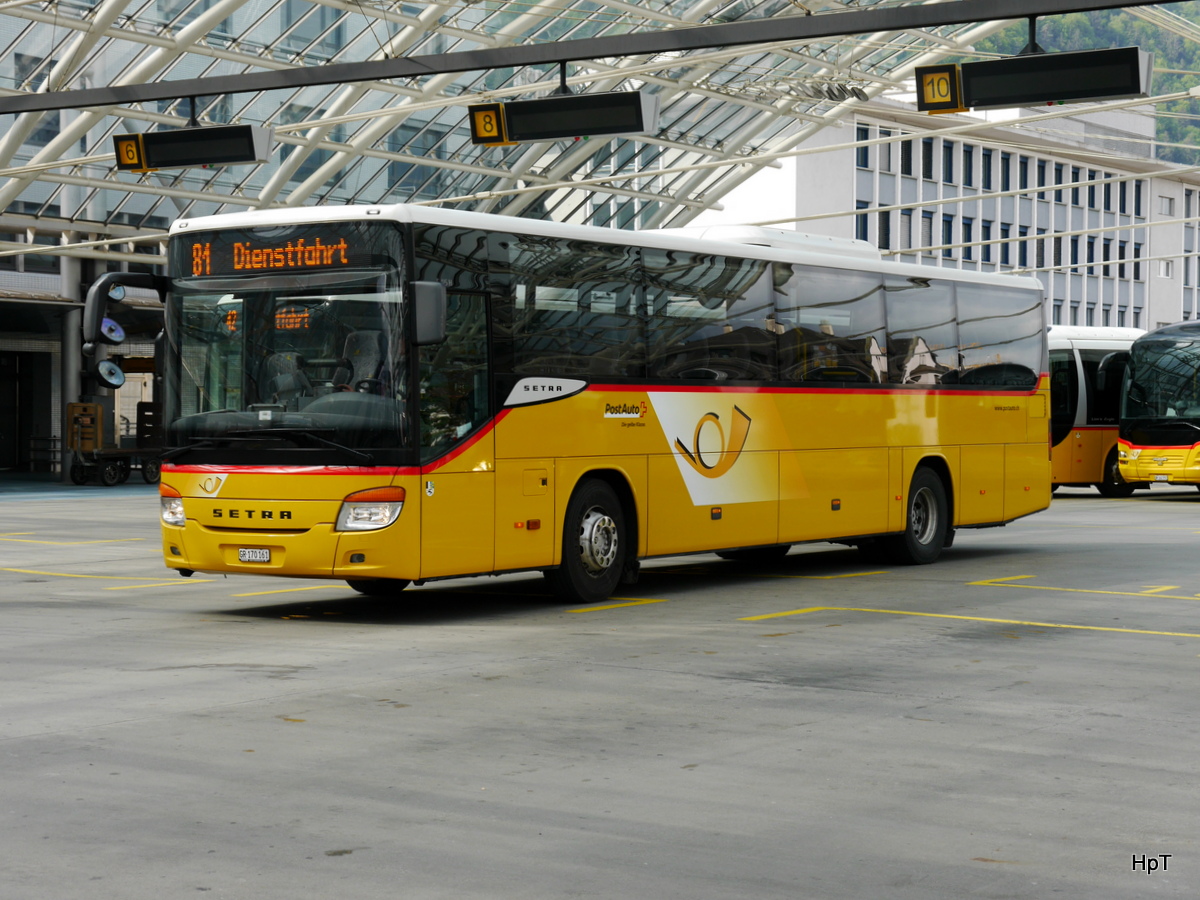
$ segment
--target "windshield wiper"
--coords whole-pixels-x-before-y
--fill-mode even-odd
[[[194,439],[188,444],[174,448],[160,455],[160,460],[165,462],[195,450],[207,448],[215,446],[212,439],[204,438],[202,439]]]
[[[280,427],[270,428],[247,428],[230,430],[224,434],[236,440],[248,441],[265,436],[274,437],[298,438],[302,440],[309,440],[316,444],[341,451],[357,459],[367,463],[373,462],[374,458],[371,454],[349,447],[326,438],[312,429]]]
[[[1161,428],[1165,427],[1180,428],[1189,428],[1195,430],[1200,430],[1200,424],[1187,418],[1156,416],[1144,416],[1146,417],[1126,418],[1127,425],[1143,428]]]

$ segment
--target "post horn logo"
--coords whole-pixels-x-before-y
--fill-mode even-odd
[[[200,482],[199,487],[206,493],[215,496],[218,494],[227,476],[223,475],[212,475],[205,478]]]
[[[727,473],[736,462],[746,442],[752,419],[738,407],[734,405],[732,422],[727,443],[725,432],[718,415],[709,411],[699,420],[694,433],[692,450],[687,448],[681,439],[676,439],[675,446],[697,472],[709,478],[717,478]],[[720,451],[702,451],[700,444],[702,430],[711,423],[718,430]]]

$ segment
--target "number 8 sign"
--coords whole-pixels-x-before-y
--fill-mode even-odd
[[[503,104],[494,103],[468,106],[468,111],[472,143],[492,146],[512,144],[507,137]]]

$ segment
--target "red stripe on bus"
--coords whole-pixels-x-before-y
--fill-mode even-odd
[[[495,415],[486,426],[482,428],[468,441],[456,447],[444,456],[437,459],[421,467],[420,473],[428,473],[434,471],[446,465],[465,453],[486,436],[490,434],[501,421],[506,417],[512,408],[504,408]]]
[[[729,393],[752,394],[823,394],[832,393],[856,395],[915,394],[932,394],[950,396],[1031,396],[1041,392],[1039,387],[1022,390],[966,390],[947,388],[931,388],[920,385],[903,386],[897,385],[884,385],[862,388],[819,387],[741,386],[691,385],[662,385],[595,384],[588,386],[587,391],[603,391],[633,393]],[[1041,378],[1049,378],[1046,373]]]
[[[406,467],[386,466],[377,467],[355,466],[336,467],[332,466],[267,466],[245,465],[181,465],[165,463],[161,466],[164,472],[199,474],[227,474],[231,473],[305,475],[366,475],[383,476],[416,475],[420,470],[416,467]]]

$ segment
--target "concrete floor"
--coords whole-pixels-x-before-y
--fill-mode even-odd
[[[1060,490],[1050,510],[1002,529],[964,533],[937,565],[881,571],[847,549],[814,544],[765,569],[701,557],[648,562],[640,583],[603,608],[571,608],[547,594],[539,577],[464,580],[411,589],[396,603],[365,600],[340,583],[170,575],[159,562],[156,488],[133,482],[114,488],[39,485],[0,496],[0,898],[151,900],[206,895],[240,898],[688,898],[1067,898],[1194,897],[1200,889],[1196,748],[1200,734],[1200,568],[1196,564],[1200,493],[1163,487],[1115,502],[1088,491]]]

